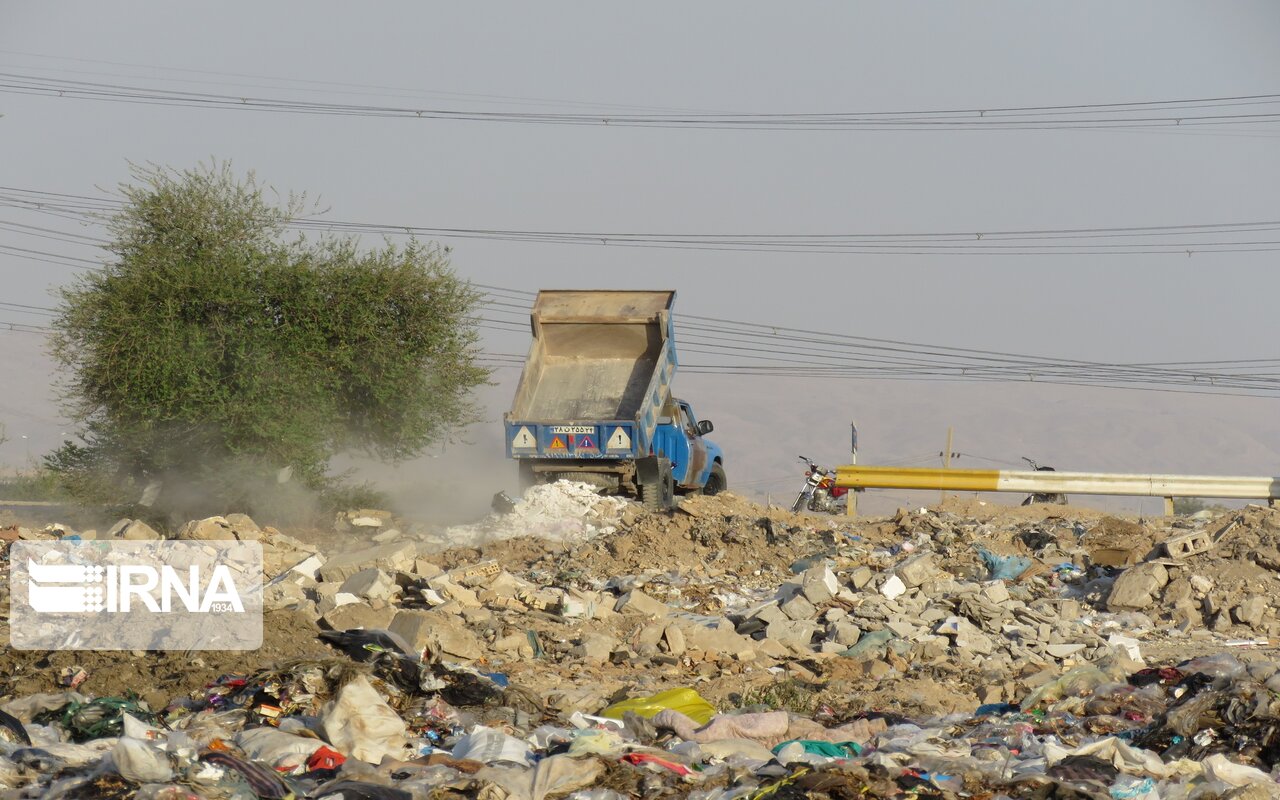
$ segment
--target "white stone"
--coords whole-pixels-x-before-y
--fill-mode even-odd
[[[896,575],[892,575],[880,587],[880,594],[890,600],[896,599],[905,593],[907,588],[902,579]]]

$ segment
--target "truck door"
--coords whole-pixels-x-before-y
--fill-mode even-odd
[[[678,401],[678,423],[686,438],[689,450],[689,460],[680,485],[690,488],[700,488],[705,482],[709,469],[707,447],[697,429],[697,421],[690,406],[683,401]]]

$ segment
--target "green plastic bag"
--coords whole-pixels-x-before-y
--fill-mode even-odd
[[[651,718],[659,712],[668,709],[679,712],[693,720],[699,725],[706,725],[717,713],[717,709],[691,688],[679,688],[663,691],[647,697],[631,698],[611,705],[600,712],[600,716],[621,720],[627,711],[632,711],[644,718]]]

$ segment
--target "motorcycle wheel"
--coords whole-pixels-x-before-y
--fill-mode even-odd
[[[790,509],[791,513],[799,513],[803,506],[806,495],[807,492],[801,491]]]

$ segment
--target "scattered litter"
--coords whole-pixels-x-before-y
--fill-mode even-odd
[[[974,503],[957,510],[912,510],[870,521],[795,516],[726,494],[685,498],[686,514],[650,514],[627,500],[600,497],[585,483],[536,486],[506,512],[470,526],[434,531],[368,508],[339,514],[334,526],[360,542],[323,551],[238,515],[191,522],[184,531],[258,531],[276,610],[267,616],[263,650],[255,653],[8,653],[0,683],[0,795],[31,798],[307,797],[407,800],[418,796],[611,800],[649,796],[726,800],[753,797],[1110,797],[1119,800],[1264,796],[1280,772],[1280,662],[1269,660],[1280,635],[1280,512],[1251,506],[1224,527],[1220,518],[1138,523],[1060,507],[1014,512]],[[18,538],[96,538],[61,525],[52,530],[18,529]]]

